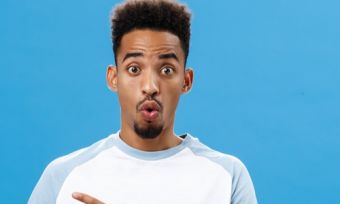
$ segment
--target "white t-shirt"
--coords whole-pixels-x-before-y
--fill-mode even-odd
[[[119,132],[107,137],[90,146],[55,160],[48,165],[36,186],[28,202],[30,204],[75,204],[81,202],[74,200],[71,196],[73,192],[80,192],[88,194],[108,204],[225,204],[229,203],[236,204],[257,204],[253,184],[246,168],[241,161],[232,156],[215,151],[204,145],[195,138],[188,134],[181,136],[183,140],[179,145],[166,150],[150,152],[142,151],[129,146],[120,139]]]

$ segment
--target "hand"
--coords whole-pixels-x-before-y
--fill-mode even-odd
[[[104,203],[86,194],[77,192],[74,192],[72,195],[73,198],[86,204],[104,204]]]

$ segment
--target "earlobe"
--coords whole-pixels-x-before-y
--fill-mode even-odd
[[[113,65],[109,65],[107,69],[106,75],[107,85],[110,90],[116,92],[117,90],[117,67]]]

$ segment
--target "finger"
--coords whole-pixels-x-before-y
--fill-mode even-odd
[[[100,201],[95,198],[88,195],[84,193],[76,192],[75,191],[72,195],[73,198],[86,204],[104,204],[104,203]]]

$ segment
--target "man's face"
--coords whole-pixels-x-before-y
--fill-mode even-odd
[[[192,82],[193,74],[191,69],[185,70],[184,65],[185,57],[178,37],[166,31],[155,31],[146,29],[140,30],[137,29],[128,33],[123,36],[117,55],[117,67],[109,67],[107,75],[108,83],[112,90],[117,91],[121,107],[122,124],[122,128],[130,128],[143,138],[152,138],[156,137],[165,129],[172,129],[174,121],[175,111],[181,94],[190,90]]]

